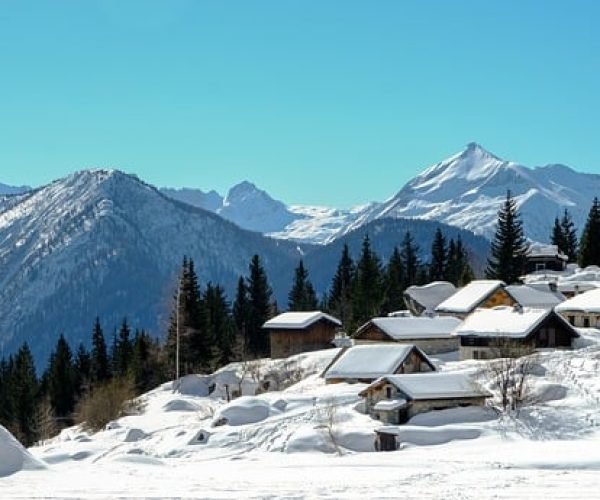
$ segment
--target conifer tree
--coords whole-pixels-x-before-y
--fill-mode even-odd
[[[249,302],[247,286],[244,277],[240,276],[238,280],[235,299],[233,306],[233,317],[238,336],[240,339],[242,350],[242,357],[246,357],[244,356],[247,346],[247,327],[249,319]]]
[[[249,352],[256,356],[267,356],[270,352],[270,339],[267,331],[262,328],[263,324],[270,318],[272,313],[271,302],[272,291],[268,283],[267,276],[258,255],[254,255],[249,266],[249,275],[247,281],[247,285],[249,301],[248,323],[246,332]]]
[[[3,358],[0,362],[0,425],[2,425],[10,430],[14,431],[15,427],[15,385],[13,382],[13,378],[15,369],[14,364],[14,359],[11,355],[8,359]]]
[[[337,268],[332,281],[331,290],[328,299],[328,305],[327,310],[336,317],[346,326],[351,319],[352,315],[352,288],[355,272],[355,265],[349,253],[348,245],[345,242]]]
[[[63,422],[68,422],[74,409],[76,392],[76,374],[71,350],[62,333],[59,338],[55,349],[51,356],[47,373],[48,391],[51,405],[57,418],[63,419]]]
[[[209,282],[205,294],[205,302],[207,307],[210,336],[214,340],[216,351],[215,367],[219,367],[227,364],[235,360],[237,356],[238,341],[229,303],[226,298],[224,289],[220,285],[213,286]]]
[[[384,296],[383,282],[383,278],[380,259],[374,252],[371,247],[369,236],[366,234],[363,240],[361,254],[357,263],[353,289],[353,327],[359,326],[371,318],[379,315],[381,311]]]
[[[562,226],[558,217],[555,217],[551,235],[551,243],[557,246],[560,251],[565,252],[566,244]]]
[[[85,348],[82,342],[80,343],[76,354],[74,363],[75,371],[75,381],[76,395],[79,396],[88,388],[91,381],[91,356]]]
[[[127,375],[132,355],[132,346],[130,336],[130,329],[126,318],[124,318],[120,327],[116,343],[115,362],[115,374],[122,378]]]
[[[401,256],[398,247],[394,247],[392,254],[385,269],[384,282],[385,293],[384,294],[384,300],[382,308],[382,313],[387,314],[404,308],[405,306],[403,295],[404,288],[403,287],[405,281],[404,276],[404,270]]]
[[[317,298],[312,284],[308,278],[308,272],[305,268],[302,260],[300,260],[299,264],[295,270],[293,284],[288,296],[288,309],[291,311],[313,311],[317,309]]]
[[[522,224],[516,203],[508,190],[505,202],[498,213],[498,220],[496,232],[491,245],[491,256],[488,260],[486,275],[488,279],[497,279],[509,284],[515,283],[525,270],[526,256],[528,248],[524,234]]]
[[[25,446],[31,446],[37,439],[37,433],[35,427],[35,415],[37,403],[38,382],[35,370],[33,358],[26,342],[19,350],[16,355],[14,365],[14,372],[11,378],[11,383],[14,384],[13,389],[14,415],[13,419],[16,436]]]
[[[431,250],[431,259],[429,269],[429,279],[432,281],[440,281],[445,278],[448,264],[448,250],[446,244],[446,240],[440,228],[436,228]]]
[[[565,209],[560,222],[564,241],[563,245],[564,245],[563,251],[567,256],[570,262],[574,262],[577,260],[578,248],[578,244],[577,231],[573,221],[567,209]]]
[[[405,273],[404,272],[405,280],[404,288],[416,284],[418,271],[420,267],[420,260],[418,256],[419,248],[415,244],[409,231],[407,231],[403,240],[401,248],[401,256]]]
[[[91,365],[91,379],[92,383],[102,383],[108,380],[111,375],[110,364],[105,339],[99,318],[97,316],[94,326],[92,336]]]
[[[590,265],[600,265],[600,205],[597,197],[595,197],[589,212],[581,237],[579,252],[579,266],[586,267]]]

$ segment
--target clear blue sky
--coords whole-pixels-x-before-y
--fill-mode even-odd
[[[307,202],[344,206],[389,197],[414,174],[475,140],[499,156],[532,165],[561,161],[583,171],[600,172],[600,28],[600,1],[371,0],[176,1],[0,0],[0,183],[38,185],[79,169],[95,166],[119,167],[157,185],[225,189],[247,178],[286,202]]]

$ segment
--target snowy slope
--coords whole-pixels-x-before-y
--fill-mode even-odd
[[[540,354],[528,387],[530,397],[519,415],[501,418],[491,409],[461,408],[423,413],[397,429],[402,448],[396,452],[374,453],[374,430],[382,424],[357,410],[358,394],[365,384],[325,384],[318,374],[337,353],[337,349],[307,353],[284,360],[257,360],[260,376],[277,373],[280,380],[293,369],[301,370],[302,380],[284,390],[252,396],[257,381],[247,376],[242,383],[243,397],[228,403],[224,399],[226,383],[235,388],[244,368],[239,364],[230,365],[211,376],[187,377],[175,388],[170,382],[142,396],[144,407],[140,414],[121,418],[99,433],[89,434],[76,427],[65,430],[60,436],[30,451],[37,460],[47,464],[47,469],[26,470],[2,477],[2,494],[9,498],[20,497],[66,498],[169,497],[220,498],[506,498],[596,498],[600,483],[598,446],[600,442],[600,349],[597,330],[584,333],[584,346],[571,352],[547,352]],[[488,378],[485,361],[439,362],[442,372],[466,372],[497,394]],[[204,389],[208,381],[216,383],[216,391],[207,397]]]
[[[202,283],[212,280],[232,291],[239,275],[247,273],[248,264],[254,252],[260,254],[277,290],[287,289],[287,275],[281,270],[292,270],[300,255],[296,245],[269,239],[257,233],[245,231],[213,214],[172,200],[133,176],[110,170],[90,170],[75,173],[20,198],[0,214],[0,352],[9,353],[27,339],[38,361],[44,363],[59,334],[64,333],[71,342],[89,341],[91,325],[96,315],[100,315],[107,328],[113,329],[125,314],[134,325],[148,328],[156,335],[163,333],[180,264],[184,254],[193,257]]]
[[[31,190],[31,188],[27,186],[12,186],[1,183],[0,184],[0,196],[9,195],[21,194]]]

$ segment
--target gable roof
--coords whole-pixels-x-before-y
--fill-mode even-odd
[[[311,311],[307,312],[289,312],[283,313],[271,319],[264,323],[263,328],[274,329],[296,329],[301,330],[321,320],[325,320],[341,327],[342,325],[341,321],[334,317],[320,311]]]
[[[500,306],[492,308],[484,308],[478,309],[463,321],[453,333],[458,336],[499,337],[519,339],[529,337],[544,320],[553,315],[564,324],[566,328],[572,332],[573,336],[578,336],[577,332],[565,321],[551,309],[523,308],[519,309],[509,306]]]
[[[466,313],[470,312],[492,295],[499,289],[505,286],[504,282],[497,280],[474,280],[437,306],[435,310],[438,312],[459,313]]]
[[[524,285],[511,285],[504,288],[521,306],[526,307],[550,309],[566,300],[565,296],[561,293],[557,291],[552,291],[549,284],[545,283],[540,284]]]
[[[558,312],[569,312],[600,313],[600,289],[594,289],[575,296],[563,302],[555,307],[554,310]]]
[[[527,258],[535,258],[550,257],[559,259],[564,261],[568,261],[568,257],[561,251],[559,249],[557,245],[544,244],[540,243],[532,243],[529,247],[527,254]]]
[[[422,317],[386,317],[374,318],[359,328],[354,337],[358,338],[371,324],[374,325],[393,340],[403,340],[433,338],[446,338],[451,337],[453,330],[460,324],[461,320],[450,316],[440,317]]]
[[[490,393],[484,390],[466,374],[458,372],[434,372],[430,373],[421,373],[394,375],[387,375],[382,377],[371,384],[365,389],[358,394],[361,396],[366,396],[368,390],[379,387],[385,383],[390,383],[407,396],[408,400],[419,400],[465,398],[470,398],[491,397]]]
[[[412,344],[360,344],[347,349],[327,370],[324,375],[325,379],[375,379],[387,374],[393,374],[409,356],[414,351],[418,352],[434,371],[436,369],[425,353]]]
[[[451,283],[444,281],[436,281],[420,286],[414,285],[407,288],[404,293],[408,298],[419,304],[424,308],[424,312],[433,312],[438,305],[451,296],[457,291],[456,287]]]

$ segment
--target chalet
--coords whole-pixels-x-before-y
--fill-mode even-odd
[[[406,344],[412,344],[418,347],[428,354],[434,354],[458,350],[458,339],[452,333],[462,320],[450,316],[442,317],[438,316],[434,317],[424,316],[420,317],[408,316],[401,317],[387,317],[373,318],[358,329],[353,337],[356,344],[361,344],[373,342],[394,342]]]
[[[406,373],[427,372],[436,371],[435,366],[423,351],[413,345],[399,344],[364,344],[351,347],[342,351],[324,371],[324,377],[327,383],[345,382],[350,383],[369,383],[384,375]]]
[[[526,258],[526,273],[529,274],[535,272],[550,270],[551,271],[564,271],[568,262],[568,256],[561,252],[556,245],[536,244],[532,244],[529,248]]]
[[[270,332],[271,358],[283,358],[300,353],[333,347],[332,342],[336,335],[336,331],[340,329],[342,325],[338,319],[319,311],[310,312],[289,312],[283,313],[269,320],[262,326]]]
[[[552,309],[538,309],[500,306],[492,309],[479,309],[469,316],[465,320],[454,332],[460,339],[460,359],[489,359],[501,357],[513,357],[529,353],[537,349],[550,348],[572,348],[573,340],[580,335],[573,327]]]
[[[512,306],[518,303],[506,290],[505,285],[502,281],[496,280],[474,280],[441,303],[434,310],[440,315],[451,315],[463,319],[478,308],[490,308],[502,305]]]
[[[421,286],[414,285],[407,288],[404,293],[404,299],[408,308],[413,315],[417,316],[433,314],[437,306],[456,292],[456,287],[451,283],[444,281],[435,281],[428,284]]]
[[[526,285],[511,285],[506,287],[507,293],[516,300],[518,304],[525,308],[532,308],[551,309],[567,299],[562,293],[558,291],[555,284],[547,283],[534,283]]]
[[[563,302],[553,309],[573,326],[586,328],[591,327],[596,328],[600,328],[600,289],[594,289],[575,296]]]
[[[433,373],[419,373],[407,375],[386,375],[376,380],[358,394],[365,399],[365,406],[368,414],[377,419],[388,424],[403,424],[419,413],[462,406],[484,406],[486,398],[492,395],[483,390],[466,374],[454,372],[437,372]]]

